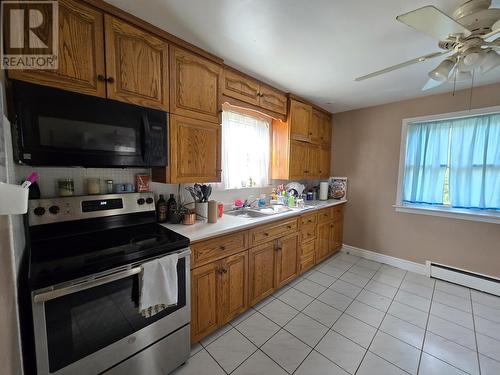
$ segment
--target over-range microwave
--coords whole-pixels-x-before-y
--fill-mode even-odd
[[[167,165],[167,113],[161,111],[124,103],[116,101],[18,81],[11,81],[14,116],[11,116],[13,127],[15,156],[18,162],[30,165],[43,166],[121,167],[161,167]]]

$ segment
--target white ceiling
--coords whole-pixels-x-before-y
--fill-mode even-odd
[[[437,65],[440,59],[425,62],[361,82],[354,82],[355,77],[438,50],[436,40],[424,34],[420,34],[395,20],[395,16],[425,5],[434,5],[449,14],[465,0],[457,0],[258,0],[106,0],[111,3],[175,35],[223,58],[226,63],[281,89],[295,93],[332,112],[337,112],[452,90],[452,84],[424,93],[420,90],[427,80],[427,72]],[[483,77],[476,77],[476,84],[481,85],[500,81],[500,67]],[[500,0],[493,0],[493,7],[500,7]],[[470,83],[458,86],[469,87]]]

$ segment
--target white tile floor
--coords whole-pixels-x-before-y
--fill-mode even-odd
[[[178,375],[259,374],[266,375],[290,374],[309,375],[341,374],[376,375],[405,374],[438,375],[465,374],[500,375],[500,298],[375,262],[341,253],[300,277],[289,285],[255,306],[238,318],[192,347],[191,359],[174,374]]]

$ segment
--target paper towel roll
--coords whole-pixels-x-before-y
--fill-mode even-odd
[[[208,203],[208,223],[216,223],[218,218],[218,210],[217,205],[218,207],[218,202],[214,200],[210,200]]]
[[[320,182],[320,189],[319,196],[319,200],[327,200],[328,198],[328,189],[329,183],[327,182]]]

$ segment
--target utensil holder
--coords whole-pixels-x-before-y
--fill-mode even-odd
[[[196,219],[202,221],[207,221],[208,213],[208,203],[206,202],[195,202],[195,207]]]
[[[218,218],[218,214],[217,209],[218,202],[214,200],[212,200],[208,202],[208,223],[216,223]]]
[[[29,188],[23,188],[19,185],[15,185],[4,183],[0,183],[0,215],[23,214],[27,212],[28,202]]]

